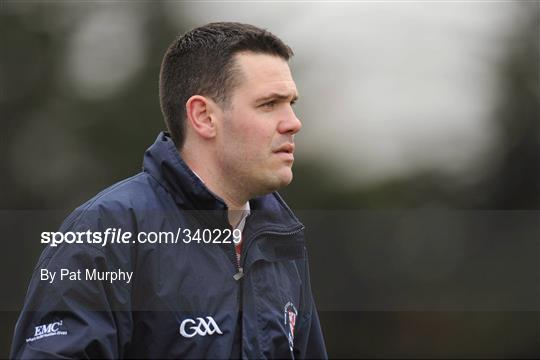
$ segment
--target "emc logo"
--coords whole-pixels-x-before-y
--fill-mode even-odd
[[[196,318],[197,321],[191,319],[187,319],[183,320],[180,326],[180,333],[183,337],[190,338],[196,335],[204,336],[208,335],[212,335],[216,333],[220,335],[223,334],[213,318],[207,315],[206,319],[199,317]]]
[[[52,322],[52,323],[35,326],[34,336],[26,339],[26,342],[30,342],[41,339],[46,337],[62,335],[67,335],[68,332],[59,328],[63,325],[63,321],[56,322]]]
[[[59,327],[62,326],[62,321],[58,321],[60,322],[55,322],[44,325],[40,325],[35,327],[35,332],[34,336],[38,336],[53,333],[55,333],[59,331]]]

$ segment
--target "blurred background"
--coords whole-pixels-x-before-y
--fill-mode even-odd
[[[540,107],[540,4],[536,1],[261,2],[210,2],[2,1],[0,6],[0,165],[1,301],[0,356],[7,357],[13,330],[33,268],[42,249],[39,232],[56,230],[67,213],[103,188],[140,170],[143,153],[164,126],[158,103],[158,73],[163,52],[175,37],[190,29],[212,21],[241,21],[268,28],[296,51],[291,66],[301,97],[295,109],[304,126],[297,138],[295,181],[281,193],[307,226],[313,287],[331,358],[540,358]]]

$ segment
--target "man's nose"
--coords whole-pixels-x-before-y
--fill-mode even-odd
[[[292,108],[291,108],[285,116],[287,117],[285,118],[280,122],[278,130],[281,133],[287,133],[294,134],[298,133],[301,129],[302,127],[302,123],[297,117]]]

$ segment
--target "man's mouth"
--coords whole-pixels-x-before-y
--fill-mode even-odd
[[[281,146],[273,152],[288,161],[294,161],[294,157],[293,152],[294,154],[295,145],[293,144],[288,143]]]
[[[279,153],[288,153],[292,154],[294,153],[295,145],[293,144],[284,144],[274,151],[274,152]]]

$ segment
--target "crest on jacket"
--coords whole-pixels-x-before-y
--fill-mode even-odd
[[[299,314],[293,303],[289,301],[284,308],[284,322],[287,333],[287,336],[290,350],[293,351],[294,339],[294,333],[297,315]]]

